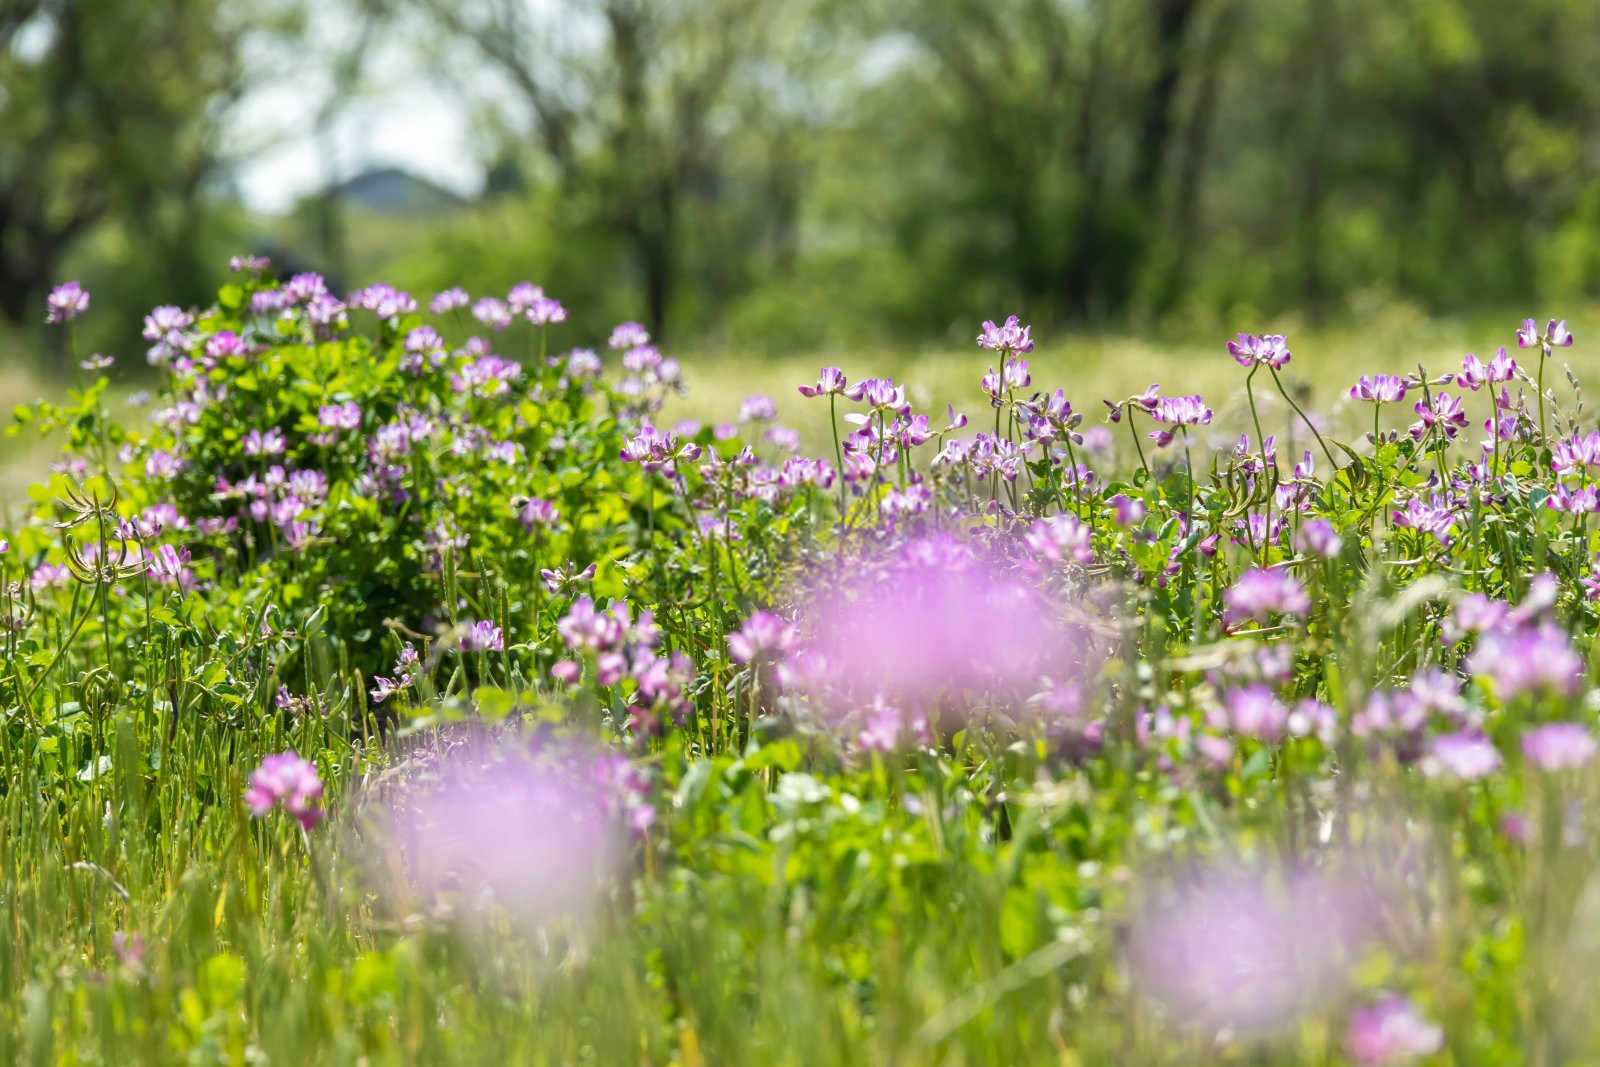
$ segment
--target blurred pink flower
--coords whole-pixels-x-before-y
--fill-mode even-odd
[[[1378,901],[1375,892],[1358,880],[1309,869],[1212,867],[1153,898],[1134,918],[1129,945],[1129,960],[1136,985],[1165,1006],[1176,1024],[1255,1035],[1276,1029],[1338,995],[1347,983],[1347,971],[1376,930]]]
[[[1443,1044],[1442,1028],[1426,1020],[1406,997],[1389,994],[1370,1006],[1361,1008],[1352,1013],[1344,1043],[1345,1048],[1354,1059],[1363,1064],[1395,1064],[1435,1053]]]
[[[624,823],[645,827],[650,820],[635,815],[632,801],[639,785],[627,760],[581,743],[550,743],[534,750],[508,749],[451,756],[432,779],[407,788],[389,803],[379,838],[390,847],[379,868],[399,874],[405,888],[458,918],[484,918],[497,913],[532,926],[586,918],[597,906],[607,882],[620,869],[625,845]]]
[[[319,803],[323,792],[323,784],[314,766],[292,750],[264,757],[257,769],[252,773],[244,798],[254,817],[264,817],[279,803],[308,830],[324,817]]]

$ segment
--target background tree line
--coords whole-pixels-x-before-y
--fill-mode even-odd
[[[380,275],[422,290],[458,283],[486,291],[526,277],[546,283],[591,327],[640,316],[676,342],[733,345],[758,351],[851,341],[937,339],[999,310],[1022,309],[1036,322],[1207,328],[1242,311],[1338,316],[1375,299],[1405,299],[1440,312],[1532,298],[1580,300],[1600,287],[1600,179],[1596,173],[1600,6],[1578,0],[918,0],[345,0],[341,41],[315,40],[296,0],[0,0],[0,316],[21,330],[35,327],[43,288],[72,269],[130,314],[157,300],[204,300],[225,251],[266,242],[358,285]],[[355,97],[376,42],[411,50],[417,74],[476,116],[487,177],[483,196],[448,218],[369,219],[329,192],[281,220],[253,217],[228,179],[257,147],[235,106],[253,91],[318,64],[330,86],[319,124]]]

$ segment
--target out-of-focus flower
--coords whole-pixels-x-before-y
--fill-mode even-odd
[[[435,294],[430,300],[429,307],[430,312],[434,314],[444,314],[450,311],[465,307],[470,303],[470,296],[465,290],[459,287],[452,287]]]
[[[1228,693],[1223,699],[1229,726],[1239,734],[1273,744],[1282,739],[1288,731],[1290,711],[1267,685],[1257,683]]]
[[[145,943],[141,935],[136,931],[131,933],[119,930],[112,935],[112,949],[118,960],[123,966],[133,971],[138,971],[142,969],[145,950]]]
[[[608,340],[608,347],[614,350],[629,350],[641,347],[649,344],[650,336],[648,332],[641,324],[634,322],[624,322],[613,329]]]
[[[76,281],[69,281],[56,286],[49,293],[46,300],[46,323],[51,324],[66,323],[86,311],[90,302],[90,294]]]
[[[744,423],[755,421],[769,421],[777,418],[778,412],[775,401],[769,396],[759,394],[746,397],[740,404],[739,422]]]
[[[460,638],[460,649],[465,652],[504,651],[504,638],[500,627],[489,620],[476,620],[467,625]]]
[[[1249,620],[1265,622],[1276,614],[1303,616],[1310,612],[1310,600],[1304,588],[1286,569],[1253,569],[1244,573],[1223,595],[1226,606],[1225,619],[1230,626]]]
[[[1421,762],[1421,769],[1426,777],[1446,777],[1464,781],[1473,781],[1484,777],[1499,769],[1503,761],[1499,752],[1488,738],[1476,732],[1465,731],[1438,735],[1432,739]]]
[[[1498,625],[1482,633],[1466,665],[1474,674],[1490,679],[1497,699],[1510,700],[1525,693],[1575,694],[1581,686],[1584,672],[1584,660],[1572,647],[1567,634],[1554,622],[1545,621],[1537,623]]]
[[[747,619],[739,631],[729,635],[728,643],[731,656],[736,662],[747,664],[763,658],[782,657],[793,644],[795,639],[795,628],[780,617],[769,612],[757,610]]]
[[[512,321],[512,312],[505,302],[495,297],[483,297],[474,303],[471,310],[472,316],[485,325],[499,331],[508,327]]]
[[[1521,745],[1524,756],[1529,763],[1543,771],[1551,772],[1583,766],[1593,758],[1597,749],[1597,741],[1592,731],[1579,722],[1552,722],[1530,729],[1522,735]]]
[[[1310,519],[1302,525],[1295,538],[1295,547],[1303,553],[1328,559],[1338,556],[1343,543],[1342,539],[1331,523],[1323,519]]]
[[[292,750],[266,756],[251,776],[244,798],[254,817],[265,817],[278,803],[307,830],[314,826],[324,817],[319,803],[324,787],[315,767]]]
[[[1345,1049],[1354,1059],[1363,1064],[1397,1064],[1434,1053],[1443,1046],[1443,1032],[1441,1028],[1425,1019],[1408,999],[1397,995],[1386,995],[1372,1005],[1359,1008],[1352,1013],[1344,1040]]]
[[[447,758],[429,778],[391,793],[374,825],[374,869],[400,878],[406,897],[421,897],[430,911],[463,923],[509,919],[530,929],[585,921],[598,906],[607,883],[621,869],[627,825],[649,825],[635,813],[642,808],[643,780],[625,759],[579,743],[548,742],[533,751],[507,747],[486,752],[464,749]]]
[[[1026,538],[1027,545],[1039,557],[1051,563],[1058,563],[1068,560],[1086,565],[1094,562],[1091,546],[1093,530],[1082,523],[1073,515],[1062,513],[1035,522]]]
[[[1308,870],[1206,870],[1151,901],[1135,915],[1128,951],[1137,987],[1165,1005],[1176,1025],[1249,1035],[1273,1031],[1338,994],[1348,981],[1348,970],[1376,931],[1378,893],[1359,881]]]

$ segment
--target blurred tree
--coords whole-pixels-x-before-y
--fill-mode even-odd
[[[127,226],[144,263],[160,273],[172,298],[201,295],[212,267],[197,260],[204,199],[226,175],[222,141],[228,109],[247,88],[242,51],[247,33],[261,24],[259,9],[213,0],[5,0],[0,11],[0,191],[0,315],[15,324],[37,320],[41,291],[54,279],[72,244],[100,222],[115,220]]]
[[[433,19],[513,88],[528,121],[504,124],[529,139],[542,165],[533,172],[550,174],[574,229],[600,231],[619,243],[642,292],[645,316],[653,331],[662,331],[693,272],[699,299],[731,283],[727,273],[753,254],[752,242],[793,243],[793,217],[803,165],[796,147],[796,117],[779,106],[751,107],[752,101],[771,97],[788,76],[776,69],[778,46],[803,23],[805,5],[777,0],[574,0],[551,9],[522,0],[418,0]],[[771,194],[752,221],[740,213],[751,204],[741,193],[756,186]],[[769,224],[787,213],[791,223]]]

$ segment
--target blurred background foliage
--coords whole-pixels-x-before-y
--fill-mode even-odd
[[[1431,316],[1573,305],[1600,296],[1600,5],[1580,0],[666,0],[0,0],[0,350],[8,362],[60,369],[70,361],[42,329],[42,296],[52,282],[78,276],[96,300],[76,343],[140,363],[136,318],[156,302],[206,303],[230,251],[267,251],[286,269],[319,269],[344,288],[383,278],[423,295],[452,284],[493,293],[524,277],[545,285],[572,310],[579,341],[626,317],[645,320],[677,350],[759,357],[849,345],[916,346],[968,339],[977,320],[1017,310],[1037,326],[1190,339],[1284,319],[1339,324],[1400,304]],[[421,128],[405,154],[353,158],[337,131],[382,110],[397,67],[406,83],[449,105],[472,130],[474,188],[443,188],[427,176],[442,149]],[[288,139],[313,145],[322,179],[270,213],[241,192],[239,176]],[[306,107],[282,122],[258,102],[288,94]],[[406,121],[398,101],[383,119]]]

